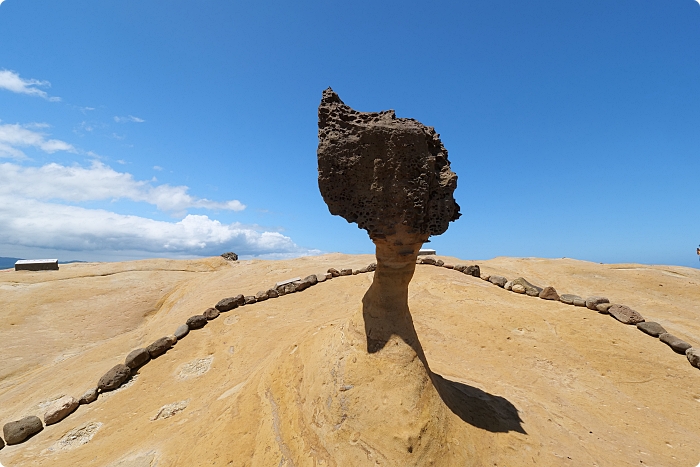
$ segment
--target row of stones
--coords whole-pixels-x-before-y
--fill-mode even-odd
[[[646,334],[659,339],[666,344],[675,352],[686,356],[691,365],[700,369],[700,348],[695,348],[690,344],[667,332],[659,323],[646,321],[644,317],[636,311],[625,305],[611,303],[607,298],[598,296],[589,297],[585,299],[577,295],[567,294],[559,295],[555,289],[550,286],[542,288],[532,284],[522,277],[513,280],[509,280],[503,276],[483,274],[478,266],[467,266],[446,264],[441,260],[429,257],[417,259],[418,264],[427,264],[456,270],[482,279],[500,287],[518,294],[523,294],[547,300],[560,301],[568,305],[585,307],[603,314],[609,314],[621,323],[633,325]]]
[[[187,319],[185,323],[178,327],[173,334],[158,339],[146,347],[133,350],[126,356],[123,364],[118,364],[105,373],[99,380],[96,387],[88,389],[79,399],[69,396],[65,396],[53,402],[44,413],[44,422],[37,416],[28,416],[18,420],[6,423],[3,427],[4,442],[0,437],[0,450],[6,445],[12,445],[22,443],[38,432],[42,431],[44,427],[58,423],[76,410],[78,406],[92,403],[97,399],[99,394],[117,389],[148,362],[164,354],[191,331],[203,328],[209,321],[217,318],[221,312],[226,312],[240,307],[302,291],[321,282],[337,277],[373,272],[377,265],[373,263],[361,269],[328,269],[327,273],[310,275],[303,279],[276,285],[269,289],[249,296],[239,295],[222,299],[214,307],[206,309],[201,315],[194,315]]]

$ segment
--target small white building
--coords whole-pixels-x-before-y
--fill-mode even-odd
[[[25,270],[30,271],[53,270],[59,270],[58,259],[36,259],[34,260],[20,260],[16,261],[15,266],[15,271]]]

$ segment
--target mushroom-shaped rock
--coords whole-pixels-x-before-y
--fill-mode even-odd
[[[80,402],[71,396],[65,396],[53,402],[47,409],[44,415],[44,422],[46,426],[54,424],[62,420],[71,413],[76,410]]]
[[[103,375],[100,379],[97,386],[99,391],[104,392],[116,389],[129,379],[131,372],[130,368],[123,364],[116,365]]]
[[[12,445],[21,443],[35,434],[43,430],[43,425],[40,418],[36,416],[28,416],[16,421],[6,423],[3,427],[3,433],[5,441],[8,445]]]

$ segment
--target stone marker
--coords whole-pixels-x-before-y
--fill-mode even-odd
[[[126,356],[125,361],[125,365],[131,369],[129,370],[135,370],[139,368],[148,362],[151,358],[150,354],[148,350],[144,348],[140,348],[132,351]]]
[[[681,354],[685,354],[687,350],[693,347],[688,343],[671,334],[667,333],[659,334],[659,339],[673,349],[677,353]]]
[[[187,319],[186,322],[187,325],[190,330],[194,330],[203,328],[207,323],[207,318],[203,315],[194,315]]]
[[[457,271],[462,272],[464,273],[467,268],[467,266],[465,265],[455,265],[453,269]],[[469,275],[471,275],[470,273]]]
[[[512,284],[511,291],[520,294],[525,294],[526,292],[526,290],[524,286],[520,284]]]
[[[613,306],[613,304],[609,303],[601,303],[596,306],[597,311],[602,314],[609,314],[609,308]]]
[[[447,263],[446,263],[442,265],[444,266],[442,267],[449,269],[454,269],[454,265]]]
[[[560,300],[561,302],[567,304],[572,305],[574,304],[574,300],[576,299],[583,300],[579,296],[571,294],[564,294],[560,295]],[[585,300],[584,303],[585,305]]]
[[[236,308],[240,305],[238,296],[232,297],[225,298],[219,301],[214,307],[221,312],[229,311]]]
[[[164,354],[168,350],[176,343],[177,339],[175,336],[167,336],[159,339],[155,341],[147,347],[147,349],[152,359]],[[206,318],[202,317],[206,323]]]
[[[480,276],[479,276],[482,280],[487,281],[489,281],[490,277],[490,275],[483,272],[482,272]]]
[[[422,264],[436,265],[436,260],[435,258],[425,257],[427,258],[422,258],[418,259],[418,261],[421,265]]]
[[[507,291],[512,291],[513,283],[512,281],[509,281],[504,284],[504,289],[509,290]]]
[[[539,298],[547,300],[552,300],[559,301],[560,297],[554,288],[550,286],[546,286],[539,294]]]
[[[37,433],[43,430],[43,425],[40,418],[36,416],[29,416],[20,420],[7,423],[3,426],[3,433],[5,441],[8,445],[13,445],[18,444]]]
[[[298,292],[302,291],[306,289],[311,286],[310,282],[309,282],[305,280],[301,280],[303,281],[298,281],[293,283],[296,292]]]
[[[535,297],[539,297],[540,292],[543,290],[542,288],[534,285],[529,282],[525,279],[520,277],[513,280],[513,285],[521,285],[525,290],[525,294]]]
[[[316,277],[317,282],[323,282],[327,280],[326,274],[317,274]]]
[[[274,289],[269,289],[267,292],[267,294],[268,298],[272,299],[273,298],[278,298],[279,296],[278,292]]]
[[[295,282],[301,280],[301,278],[299,277],[295,277],[295,278],[284,280],[276,283],[274,288],[276,289],[287,284]]]
[[[505,277],[496,275],[491,275],[488,280],[495,285],[496,285],[503,288],[508,281]]]
[[[348,268],[344,269],[341,269],[340,272],[340,276],[347,276],[352,275],[352,269]]]
[[[97,388],[93,388],[86,390],[82,396],[80,397],[78,402],[82,405],[89,404],[93,402],[97,399],[98,395],[98,393]]]
[[[267,293],[267,291],[260,291],[255,294],[256,302],[260,302],[269,299],[269,297]]]
[[[103,392],[110,391],[116,389],[129,379],[131,372],[130,368],[122,364],[116,365],[101,377],[97,385],[98,391]]]
[[[641,322],[636,324],[636,327],[643,332],[651,336],[656,337],[667,332],[659,323],[653,322]]]
[[[607,298],[598,296],[591,296],[593,297],[588,297],[586,300],[586,307],[592,310],[597,311],[597,305],[603,303],[609,303],[609,300]]]
[[[180,325],[176,330],[175,329],[174,336],[179,340],[183,338],[189,333],[189,326],[186,324],[182,324],[184,325]]]
[[[244,297],[245,303],[246,305],[255,304],[257,301],[255,296],[246,296]]]
[[[700,369],[700,350],[699,350],[695,348],[691,348],[687,350],[686,351],[686,355],[688,360],[691,365],[699,369]]]
[[[79,404],[78,400],[70,396],[65,396],[53,402],[47,409],[44,415],[44,422],[46,426],[52,425],[62,420],[74,411],[76,410]]]
[[[59,268],[57,259],[37,259],[35,260],[20,260],[16,261],[15,266],[15,271],[25,270],[30,271],[54,270],[58,270]]]
[[[573,300],[573,305],[575,306],[582,307],[586,307],[586,300],[582,298],[578,297]]]
[[[340,276],[340,272],[337,269],[333,268],[329,268],[327,272],[331,274],[333,278],[334,277],[338,277]]]
[[[217,318],[220,314],[219,310],[215,308],[208,308],[201,314],[208,320],[212,320]]]
[[[628,324],[635,325],[638,323],[646,321],[639,313],[624,305],[615,304],[608,308],[608,313],[616,319],[624,324]]]

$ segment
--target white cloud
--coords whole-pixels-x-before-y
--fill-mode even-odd
[[[70,202],[77,202],[126,199],[138,202],[144,202],[154,205],[161,211],[184,214],[187,209],[196,208],[219,210],[241,211],[246,208],[238,199],[220,202],[194,197],[188,194],[188,186],[173,186],[166,184],[154,186],[148,181],[135,180],[131,174],[117,171],[99,161],[93,161],[90,167],[68,166],[52,163],[39,167],[26,167],[12,163],[0,163],[0,196],[13,194],[37,200],[58,200]]]
[[[44,134],[32,130],[29,128],[45,128],[46,124],[32,124],[24,126],[17,124],[0,124],[0,157],[8,157],[18,159],[23,159],[27,156],[18,148],[25,147],[34,147],[48,153],[53,153],[57,151],[66,151],[75,153],[76,151],[74,147],[68,143],[55,139],[46,139]]]
[[[163,168],[161,166],[157,166],[157,165],[153,167],[154,170],[159,171],[163,171]]]
[[[114,117],[114,121],[118,123],[123,123],[130,122],[141,123],[145,122],[145,120],[131,115],[126,116],[128,117],[122,117],[116,116]]]
[[[137,251],[149,254],[162,254],[215,255],[231,250],[243,255],[274,257],[279,256],[296,256],[319,253],[315,250],[306,250],[299,247],[289,238],[277,232],[262,231],[236,223],[226,225],[202,215],[189,215],[178,222],[159,221],[137,216],[116,214],[105,210],[85,208],[38,201],[4,193],[0,198],[0,244],[24,247],[76,251]]]
[[[26,94],[34,96],[38,96],[53,102],[62,100],[58,97],[51,97],[39,87],[50,87],[50,83],[48,81],[44,81],[32,79],[27,80],[20,77],[18,73],[4,69],[0,71],[0,89],[5,89],[17,93]]]

